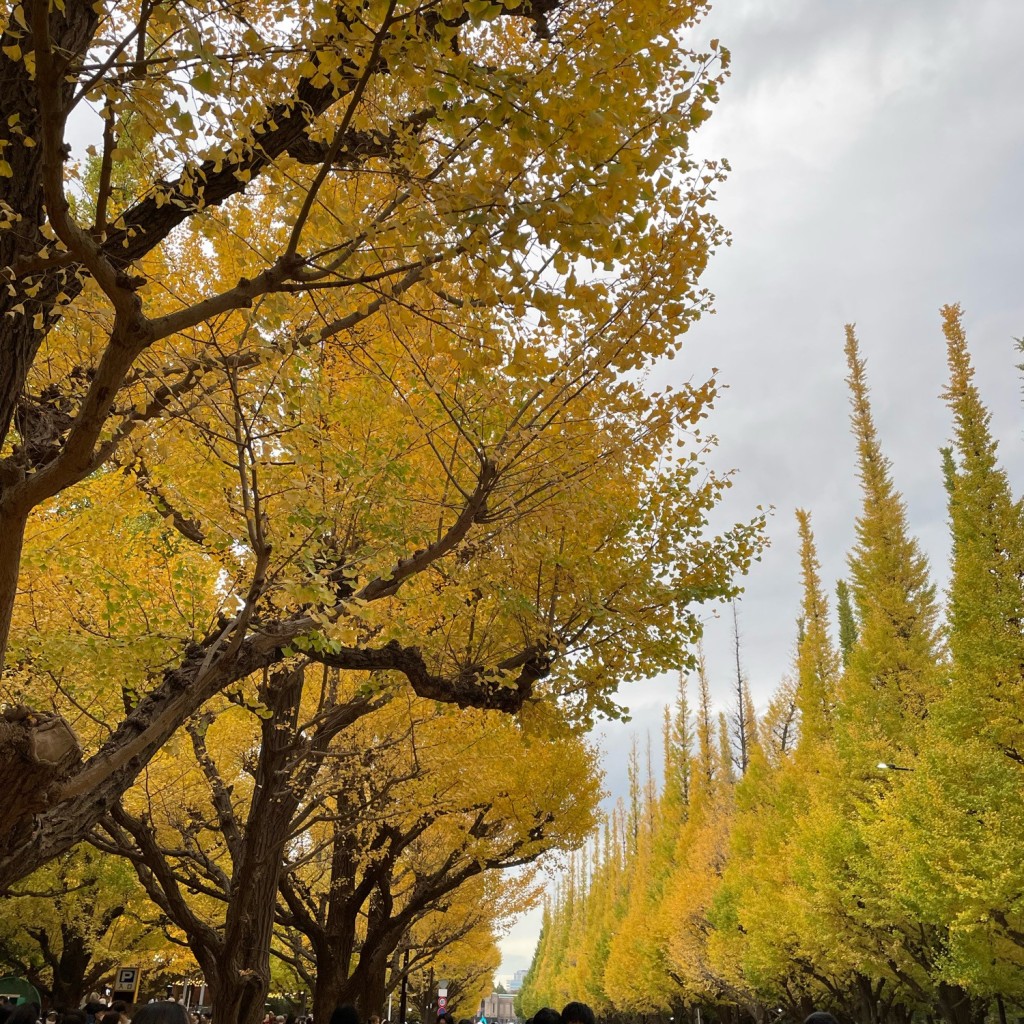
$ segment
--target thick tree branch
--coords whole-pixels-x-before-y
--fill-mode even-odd
[[[371,601],[396,594],[403,581],[418,573],[454,549],[466,536],[474,524],[486,515],[488,499],[499,481],[500,475],[496,465],[487,459],[482,459],[476,486],[466,502],[459,516],[449,529],[437,540],[406,558],[400,559],[387,578],[375,578],[358,590],[354,596],[357,600]]]

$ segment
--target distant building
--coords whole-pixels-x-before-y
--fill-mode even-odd
[[[515,971],[512,979],[508,984],[508,989],[510,993],[515,993],[521,990],[528,972],[525,968]]]
[[[512,1024],[516,1021],[516,1017],[513,1005],[513,995],[493,993],[481,1001],[480,1010],[478,1016],[485,1019],[490,1024]]]

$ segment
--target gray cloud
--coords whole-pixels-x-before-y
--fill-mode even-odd
[[[773,546],[750,574],[741,610],[743,660],[758,702],[764,703],[790,666],[800,597],[794,507],[811,510],[826,582],[843,575],[859,501],[844,379],[843,324],[856,321],[871,383],[877,425],[911,518],[940,586],[947,577],[948,547],[938,448],[950,437],[949,416],[940,399],[946,365],[938,309],[945,302],[962,301],[980,389],[991,410],[1003,460],[1019,490],[1024,484],[1020,392],[1013,338],[1024,334],[1022,231],[1024,224],[1024,65],[1018,53],[1024,33],[1024,5],[1002,0],[865,0],[855,4],[810,0],[727,0],[712,12],[700,35],[720,37],[733,53],[733,76],[713,117],[694,144],[700,154],[729,157],[734,173],[721,191],[718,213],[735,240],[713,260],[706,282],[716,294],[718,314],[693,327],[681,357],[651,378],[656,387],[679,376],[702,378],[716,365],[728,386],[709,424],[721,439],[715,465],[739,471],[725,511],[731,519],[746,518],[756,504],[774,504]],[[625,793],[625,759],[632,736],[660,735],[661,707],[674,697],[675,679],[666,676],[622,692],[635,721],[601,729],[610,799]],[[706,646],[714,696],[723,705],[730,700],[731,619],[708,622]],[[521,958],[529,921],[516,928]]]

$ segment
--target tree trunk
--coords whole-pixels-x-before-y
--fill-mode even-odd
[[[75,926],[66,923],[61,926],[62,938],[62,945],[60,957],[54,967],[51,1000],[53,1006],[59,1008],[77,1008],[87,993],[87,977],[93,958],[93,947]]]
[[[0,667],[4,666],[9,633],[17,591],[24,538],[28,517],[28,509],[4,507],[7,503],[0,499]],[[9,235],[14,232],[2,232]]]
[[[987,1013],[987,1002],[972,995],[959,986],[940,983],[937,990],[939,1010],[947,1024],[984,1024]]]
[[[360,956],[360,968],[352,975],[343,1001],[356,1007],[361,1020],[367,1020],[373,1014],[385,1018],[387,955],[368,955],[365,951]]]
[[[234,866],[224,928],[223,950],[216,958],[215,978],[207,977],[213,1005],[213,1024],[260,1024],[270,981],[270,956],[277,895],[284,853],[299,795],[287,784],[293,780],[288,770],[304,677],[302,668],[278,674],[262,695],[272,715],[264,720],[256,780],[242,850]]]
[[[316,982],[313,993],[313,1021],[324,1022],[329,1021],[331,1014],[336,1007],[344,1005],[347,1000],[347,978],[337,970],[327,969],[326,964],[321,968],[319,956],[316,974]]]
[[[858,974],[855,979],[855,988],[858,998],[858,1009],[857,1018],[864,1024],[879,1024],[878,1001],[878,994],[871,979],[863,974]]]
[[[269,986],[269,968],[264,972],[249,967],[247,962],[250,958],[243,955],[241,950],[227,948],[211,963],[204,963],[203,967],[209,1000],[212,1006],[213,1024],[260,1024],[265,1014],[265,1002]],[[262,959],[257,953],[256,960]]]

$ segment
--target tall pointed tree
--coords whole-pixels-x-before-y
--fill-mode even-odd
[[[831,719],[835,708],[836,690],[839,674],[839,662],[828,632],[829,610],[820,577],[820,569],[809,514],[804,510],[796,510],[800,542],[800,555],[803,592],[801,615],[802,628],[797,651],[797,671],[798,685],[796,698],[800,714],[801,745],[813,747],[831,738]]]
[[[952,548],[952,571],[948,607],[951,689],[948,712],[961,735],[982,735],[1014,762],[1024,767],[1024,542],[1024,508],[1012,493],[1007,473],[998,463],[997,444],[990,431],[991,415],[982,403],[975,381],[958,305],[942,308],[950,377],[945,397],[954,417],[954,446],[944,454]]]
[[[1024,681],[1024,521],[1020,501],[1014,498],[1006,471],[1000,466],[991,421],[976,384],[958,305],[942,308],[950,380],[944,396],[953,416],[953,444],[944,453],[952,552],[948,605],[949,642],[948,691],[929,716],[925,747],[914,774],[884,801],[880,818],[870,832],[877,860],[893,865],[888,892],[893,914],[902,912],[939,938],[939,949],[929,966],[938,1005],[950,1024],[970,1024],[985,1017],[993,995],[1019,999],[1024,987],[1024,873],[1019,855],[1020,836],[1024,834],[1024,810],[1021,805]]]
[[[915,754],[920,730],[929,706],[940,694],[938,605],[925,556],[909,530],[905,505],[892,480],[890,463],[882,451],[870,405],[865,366],[852,325],[846,328],[846,350],[851,407],[851,424],[857,448],[858,473],[862,490],[862,510],[856,521],[856,542],[849,558],[851,589],[859,625],[859,636],[850,656],[843,682],[843,712],[847,725],[843,735],[856,740],[845,748],[862,765],[899,761]]]

